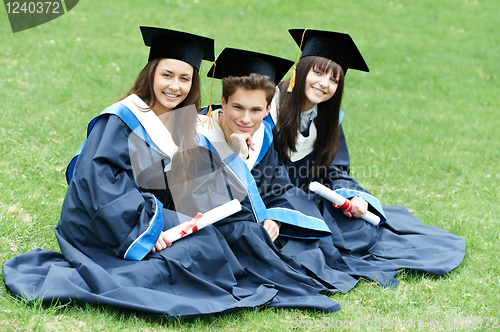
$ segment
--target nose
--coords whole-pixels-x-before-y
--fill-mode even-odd
[[[178,79],[173,79],[170,83],[170,85],[168,86],[171,91],[177,91],[179,88],[179,83]]]
[[[327,75],[322,75],[320,79],[319,83],[322,87],[326,87],[328,86],[329,76]]]
[[[250,113],[247,109],[246,111],[244,111],[240,119],[240,120],[243,124],[247,124],[250,123],[251,119],[250,121]]]

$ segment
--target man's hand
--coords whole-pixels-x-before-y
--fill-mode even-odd
[[[166,234],[166,232],[161,232],[161,233],[155,245],[151,250],[152,253],[155,253],[165,249],[171,246],[172,244],[171,240],[170,240]]]
[[[273,242],[276,240],[279,235],[280,226],[279,226],[278,222],[275,221],[270,219],[265,219],[261,224],[266,230],[269,234]]]
[[[230,136],[232,143],[232,147],[233,151],[237,154],[244,160],[248,159],[249,149],[255,150],[254,149],[254,143],[250,134],[242,134],[234,133]]]

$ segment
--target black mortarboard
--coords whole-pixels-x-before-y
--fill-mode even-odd
[[[348,68],[355,69],[368,72],[369,70],[362,56],[350,35],[343,33],[317,30],[301,29],[290,29],[289,32],[302,51],[301,58],[308,56],[320,56],[332,60],[341,66],[345,74]]]
[[[214,40],[209,38],[178,31],[152,27],[148,27],[140,26],[145,45],[151,47],[148,61],[158,58],[168,58],[180,60],[190,64],[199,71],[202,60],[214,61],[215,57],[214,52]]]
[[[278,84],[292,66],[294,62],[289,60],[270,55],[245,50],[230,48],[225,48],[218,57],[206,76],[220,79],[231,76],[247,76],[253,73],[264,75],[269,77],[269,80],[275,84]]]

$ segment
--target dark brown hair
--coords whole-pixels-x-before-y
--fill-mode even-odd
[[[179,109],[186,106],[195,105],[196,112],[184,111],[174,113],[172,128],[181,128],[184,130],[175,130],[171,133],[174,141],[178,146],[178,151],[172,158],[172,173],[178,175],[168,180],[175,180],[176,184],[186,184],[180,189],[181,194],[186,194],[190,192],[189,187],[190,180],[196,176],[197,166],[200,157],[199,152],[196,148],[195,150],[197,114],[199,110],[200,100],[200,78],[197,70],[193,67],[193,72],[191,88],[185,99],[178,105],[173,110]],[[163,59],[154,59],[149,61],[139,74],[134,84],[125,97],[135,94],[143,100],[152,109],[158,102],[154,92],[154,84],[155,72],[159,62]],[[165,207],[167,208],[176,209],[173,199],[169,194],[169,200]],[[177,203],[182,202],[181,198],[176,200]],[[177,211],[182,207],[178,206]]]
[[[342,98],[344,82],[344,73],[340,66],[336,63],[326,58],[315,56],[308,56],[301,59],[297,65],[295,87],[291,93],[287,92],[289,80],[279,84],[280,93],[278,118],[276,126],[278,134],[275,137],[275,147],[280,158],[286,159],[290,159],[289,151],[297,152],[296,146],[298,133],[301,120],[301,114],[306,101],[305,92],[305,83],[307,75],[311,69],[318,69],[324,72],[332,71],[334,77],[338,77],[338,86],[334,95],[328,100],[318,104],[318,112],[314,122],[317,129],[317,136],[314,146],[314,159],[312,167],[319,168],[322,166],[328,166],[333,160],[338,150],[339,134],[339,128],[338,123],[340,106]]]
[[[266,96],[267,106],[271,104],[273,98],[276,91],[274,83],[270,82],[268,76],[253,73],[248,76],[230,76],[223,79],[222,84],[222,95],[225,101],[228,102],[229,97],[236,92],[237,89],[240,88],[251,91],[256,90],[263,90]]]

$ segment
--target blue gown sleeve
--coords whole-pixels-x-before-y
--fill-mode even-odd
[[[129,139],[131,131],[119,118],[113,115],[100,116],[91,132],[76,164],[74,174],[66,195],[56,233],[85,253],[99,251],[132,260],[141,260],[149,252],[156,242],[161,232],[165,228],[164,217],[175,216],[175,211],[163,210],[163,204],[153,194],[141,190],[134,179],[129,152]],[[173,226],[179,222],[173,221]]]

